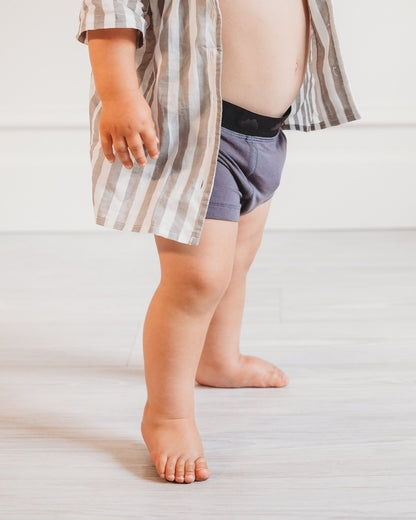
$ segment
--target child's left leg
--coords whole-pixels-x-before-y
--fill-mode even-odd
[[[211,320],[200,359],[196,376],[196,380],[199,384],[222,387],[281,387],[287,385],[289,380],[281,370],[272,364],[257,357],[240,354],[240,335],[245,297],[246,276],[262,240],[263,232],[272,198],[245,214],[240,216],[232,277],[227,289],[219,303]]]

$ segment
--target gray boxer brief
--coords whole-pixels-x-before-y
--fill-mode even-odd
[[[282,124],[291,112],[291,105],[281,118],[276,118],[257,114],[222,99],[222,107],[221,136],[215,177],[207,212],[205,218],[239,221],[241,215],[248,213],[271,198],[279,186],[286,155],[287,139],[281,128]]]

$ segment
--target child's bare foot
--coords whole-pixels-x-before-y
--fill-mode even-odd
[[[150,406],[146,403],[141,424],[141,432],[152,460],[160,477],[173,481],[184,483],[190,483],[196,480],[206,480],[209,476],[209,471],[203,451],[202,442],[193,416],[187,417],[175,418],[163,416],[150,409]]]
[[[283,387],[287,385],[289,380],[282,370],[270,363],[258,357],[240,354],[240,356],[234,365],[229,365],[226,367],[220,367],[214,363],[210,364],[206,363],[199,365],[196,376],[196,381],[202,385],[218,387]]]

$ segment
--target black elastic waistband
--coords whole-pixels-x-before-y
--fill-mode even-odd
[[[221,125],[224,127],[243,134],[267,137],[271,137],[277,135],[281,127],[291,112],[292,106],[289,107],[282,117],[278,118],[257,114],[227,101],[222,98],[222,118]]]

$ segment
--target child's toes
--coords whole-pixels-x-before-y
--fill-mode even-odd
[[[272,373],[272,380],[275,382],[275,386],[285,386],[288,384],[289,380],[284,372],[279,369],[275,369]]]
[[[189,483],[194,481],[195,479],[195,463],[193,459],[188,459],[185,464],[185,482]]]
[[[176,463],[175,480],[178,482],[183,482],[184,480],[185,466],[185,461],[186,459],[182,456],[180,457],[179,457]]]
[[[158,473],[161,478],[165,478],[165,470],[167,459],[168,458],[167,455],[160,455],[162,456],[158,456],[155,462],[155,466]]]
[[[206,459],[203,457],[199,457],[195,462],[195,475],[197,480],[204,480],[208,479],[210,473],[207,464]]]
[[[170,456],[167,461],[165,471],[165,478],[170,481],[174,481],[175,479],[175,470],[177,457]]]

